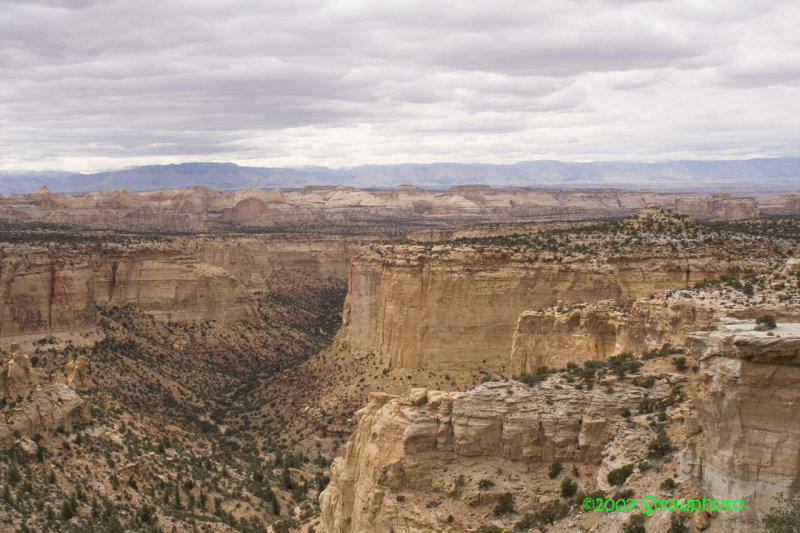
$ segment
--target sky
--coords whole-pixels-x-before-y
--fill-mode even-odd
[[[339,0],[335,1],[205,0],[0,0],[0,170],[65,170],[87,172],[137,165],[197,161],[227,161],[256,166],[333,166],[435,162],[500,163],[548,159],[571,161],[727,159],[800,155],[800,1],[784,0],[511,0],[475,1]]]

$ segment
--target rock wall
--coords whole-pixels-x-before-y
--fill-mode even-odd
[[[218,320],[225,323],[240,320],[257,321],[258,313],[253,299],[237,280],[220,268],[202,263],[187,255],[164,249],[89,246],[85,247],[46,247],[23,245],[7,245],[0,250],[0,337],[82,330],[95,324],[98,305],[135,305],[156,316],[170,320]]]
[[[702,431],[687,452],[683,470],[700,478],[708,495],[717,498],[744,498],[744,510],[729,518],[720,531],[755,531],[762,516],[777,504],[776,496],[794,497],[800,487],[800,416],[797,405],[800,400],[800,323],[780,324],[770,332],[755,332],[753,322],[733,322],[721,325],[719,331],[701,333],[690,336],[692,351],[699,359],[700,369],[691,385],[692,397]]]
[[[680,197],[675,200],[675,212],[700,220],[710,220],[727,221],[758,218],[758,202],[753,198],[734,198],[729,194],[718,193],[707,196],[694,197]]]
[[[679,288],[725,274],[735,276],[765,268],[763,261],[712,255],[680,257],[658,255],[614,257],[603,263],[587,257],[565,258],[559,261],[496,246],[452,247],[398,246],[366,246],[352,262],[339,342],[349,350],[377,353],[385,367],[467,369],[486,360],[507,360],[515,327],[522,311],[550,306],[562,302],[568,304],[609,298],[627,304],[639,297],[673,288]]]
[[[603,360],[612,355],[627,351],[637,352],[662,346],[666,342],[678,347],[684,345],[687,335],[695,331],[712,329],[720,316],[727,312],[714,302],[679,297],[673,298],[665,297],[637,299],[631,307],[617,306],[614,301],[603,301],[592,304],[584,304],[563,310],[554,308],[538,311],[525,311],[520,315],[513,338],[510,369],[513,375],[536,370],[539,366],[562,367],[569,362],[580,364],[587,360]]]
[[[202,262],[222,268],[234,276],[249,290],[265,290],[274,274],[283,269],[320,278],[333,277],[347,279],[350,259],[357,254],[361,247],[372,240],[366,237],[354,237],[334,235],[286,234],[270,234],[264,235],[208,236],[186,239],[185,247]]]
[[[551,488],[544,488],[545,469],[555,460],[598,466],[605,461],[629,462],[646,450],[647,428],[630,428],[618,413],[627,408],[632,409],[648,394],[655,398],[666,396],[669,387],[664,381],[648,391],[638,387],[625,386],[612,377],[616,393],[610,394],[599,387],[581,394],[545,383],[533,389],[515,382],[489,382],[465,393],[412,389],[409,396],[400,398],[373,392],[366,407],[359,411],[359,426],[331,467],[331,481],[320,497],[322,519],[329,533],[401,531],[411,533],[437,531],[465,531],[480,524],[472,507],[493,502],[498,494],[477,488],[480,478],[495,479],[498,491],[513,490],[519,509],[534,504]],[[447,499],[448,511],[424,503],[440,498]],[[449,524],[446,517],[451,511],[457,514],[460,525]],[[401,493],[408,496],[402,504],[396,496]],[[603,452],[613,445],[614,455]],[[420,495],[421,501],[411,500]]]

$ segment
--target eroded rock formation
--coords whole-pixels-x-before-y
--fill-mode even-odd
[[[134,305],[164,320],[217,320],[224,323],[241,320],[258,321],[258,315],[253,299],[237,280],[221,268],[205,264],[186,254],[167,249],[140,247],[129,248],[116,246],[52,247],[18,245],[2,247],[0,256],[0,337],[67,331],[79,331],[94,325],[97,319],[97,307],[101,305]]]
[[[83,401],[72,388],[63,383],[41,380],[39,371],[33,368],[27,355],[20,351],[17,345],[12,344],[10,356],[0,356],[0,398],[3,402],[3,407],[0,411],[0,448],[12,444],[15,439],[32,436],[45,429],[54,429],[62,426],[68,430],[75,424],[85,423],[89,421],[89,413]]]
[[[718,331],[690,335],[692,350],[699,359],[700,370],[690,386],[702,433],[697,434],[684,459],[684,471],[701,479],[707,495],[722,498],[743,498],[744,510],[728,517],[722,531],[753,531],[765,513],[778,504],[777,496],[794,497],[800,484],[800,412],[796,407],[800,399],[800,323],[778,324],[778,328],[768,331],[754,331],[754,322],[748,321],[721,324]]]
[[[624,385],[628,381],[610,377],[605,384],[613,386],[614,394],[601,386],[580,394],[546,382],[533,389],[515,382],[492,382],[461,394],[413,389],[407,397],[392,397],[384,393],[372,393],[367,406],[360,411],[358,428],[333,464],[330,484],[320,496],[323,521],[330,533],[386,531],[424,532],[435,531],[463,531],[481,524],[469,521],[470,508],[493,502],[498,492],[479,490],[479,479],[495,479],[498,491],[512,490],[520,508],[534,504],[549,493],[544,470],[554,460],[590,465],[599,472],[597,482],[608,489],[604,474],[646,452],[648,438],[646,427],[628,426],[618,413],[633,408],[647,395],[656,398],[666,396],[672,383],[686,381],[675,374],[660,382],[651,390]],[[447,500],[447,510],[424,502],[442,498]],[[459,525],[448,522],[448,512],[457,512]]]

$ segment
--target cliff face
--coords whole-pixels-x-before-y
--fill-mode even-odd
[[[38,370],[32,368],[28,356],[21,352],[16,345],[11,345],[11,356],[0,355],[0,398],[4,402],[0,412],[0,447],[10,446],[15,438],[32,436],[42,430],[63,426],[68,430],[75,424],[85,423],[89,421],[89,414],[83,400],[69,387],[63,383],[48,381],[41,381]]]
[[[0,253],[0,336],[5,337],[30,334],[81,330],[93,325],[97,318],[97,306],[133,304],[150,313],[167,320],[218,320],[223,322],[243,320],[254,321],[259,317],[251,296],[236,280],[221,268],[202,263],[188,256],[167,250],[151,249],[127,249],[119,247],[61,248],[18,245],[4,247]]]
[[[727,221],[756,218],[758,214],[758,202],[753,198],[734,198],[729,194],[714,194],[709,196],[691,197],[683,197],[675,199],[675,212],[700,220],[710,220]]]
[[[385,367],[464,369],[489,359],[507,358],[515,326],[522,311],[550,306],[560,302],[573,303],[612,298],[623,304],[638,297],[672,288],[680,288],[701,280],[763,269],[763,261],[758,259],[726,258],[722,253],[679,257],[660,255],[612,257],[603,262],[583,256],[555,259],[544,254],[522,253],[498,246],[438,247],[403,246],[367,246],[352,262],[340,340],[351,350],[377,353]]]
[[[692,350],[699,359],[700,370],[692,383],[691,391],[701,430],[685,458],[684,471],[700,478],[707,494],[722,498],[744,498],[744,510],[729,519],[724,531],[753,531],[764,514],[777,505],[776,496],[793,497],[800,485],[800,411],[796,408],[800,395],[800,323],[779,324],[771,333],[754,331],[752,322],[740,323],[733,322],[719,326],[719,330],[690,336]]]
[[[677,346],[683,345],[688,334],[694,331],[711,329],[720,315],[726,312],[714,303],[693,299],[660,297],[652,299],[637,299],[631,307],[617,306],[612,300],[582,305],[562,311],[555,307],[540,311],[525,311],[520,315],[513,338],[510,369],[514,375],[536,370],[539,366],[562,367],[571,362],[580,364],[588,360],[602,360],[621,352],[655,348],[667,343]]]
[[[495,501],[499,492],[513,491],[519,509],[536,505],[558,483],[545,476],[548,465],[555,460],[599,468],[596,482],[608,490],[605,475],[609,469],[631,462],[646,450],[649,429],[645,426],[627,425],[619,413],[626,408],[633,409],[647,395],[656,398],[665,396],[670,386],[662,380],[651,390],[627,386],[620,380],[610,378],[614,393],[599,388],[581,393],[544,383],[533,389],[515,382],[492,382],[462,394],[412,389],[410,396],[400,398],[373,392],[366,407],[360,411],[358,428],[331,467],[331,481],[320,497],[322,516],[329,533],[388,531],[424,532],[435,531],[465,531],[481,524],[475,508]],[[477,486],[480,479],[493,479],[498,487],[487,492]],[[441,507],[425,503],[443,500]],[[446,517],[458,516],[456,523]]]
[[[333,277],[347,279],[350,260],[362,246],[371,240],[365,237],[353,237],[332,235],[284,234],[253,235],[252,236],[238,235],[227,238],[217,236],[192,238],[185,241],[186,248],[202,262],[222,268],[234,276],[249,290],[265,290],[274,274],[281,269],[314,276],[320,278]]]

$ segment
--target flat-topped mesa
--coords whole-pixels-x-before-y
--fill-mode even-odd
[[[718,331],[698,333],[689,336],[690,345],[699,362],[700,369],[690,387],[701,430],[684,458],[684,472],[696,475],[701,479],[707,494],[711,497],[744,499],[744,510],[722,517],[728,520],[725,531],[754,531],[759,525],[759,521],[772,507],[779,506],[777,497],[794,497],[800,485],[800,412],[796,407],[800,401],[800,323],[778,323],[777,328],[767,331],[756,331],[754,321],[744,322],[731,321],[720,325]]]
[[[624,304],[646,295],[667,289],[688,287],[698,281],[727,275],[734,276],[765,270],[769,264],[766,258],[736,256],[705,247],[691,253],[676,254],[667,249],[648,253],[602,257],[577,253],[573,254],[490,245],[459,246],[372,245],[364,248],[351,262],[348,293],[343,314],[343,324],[338,339],[348,350],[377,353],[384,367],[456,369],[470,369],[485,361],[507,362],[510,342],[521,311],[554,305],[613,299]]]

